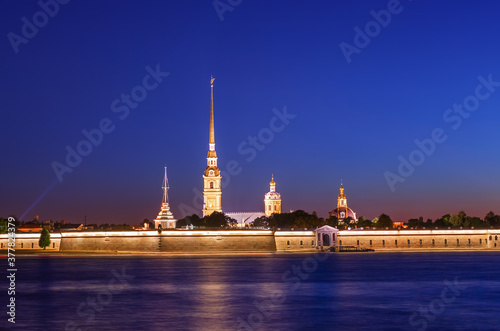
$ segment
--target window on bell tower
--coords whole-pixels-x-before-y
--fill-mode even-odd
[[[210,189],[213,189],[214,187],[214,183],[212,182],[210,182]]]

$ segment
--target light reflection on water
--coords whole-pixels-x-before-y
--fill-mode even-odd
[[[98,256],[82,257],[60,256],[18,258],[18,267],[16,296],[17,310],[16,326],[26,330],[63,330],[68,326],[79,325],[81,330],[214,330],[248,330],[250,325],[256,330],[300,330],[311,329],[342,330],[418,330],[423,324],[411,325],[409,319],[411,315],[440,297],[445,286],[444,280],[453,281],[456,276],[461,287],[468,286],[438,314],[426,321],[428,330],[500,330],[500,312],[497,307],[500,296],[500,254],[492,252],[448,253],[372,253],[332,254],[312,271],[299,273],[303,279],[294,278],[293,266],[301,266],[311,255],[270,254],[266,255],[177,257],[167,256]],[[87,302],[107,291],[109,282],[114,278],[112,270],[120,272],[123,268],[135,278],[109,298],[109,303],[92,307]],[[276,294],[281,294],[281,303],[273,304]],[[287,272],[285,279],[294,280],[287,284],[282,277]]]

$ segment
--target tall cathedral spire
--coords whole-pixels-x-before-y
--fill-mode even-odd
[[[204,180],[204,187],[203,194],[204,198],[203,207],[203,216],[207,216],[214,212],[222,212],[221,205],[221,177],[219,168],[217,166],[217,155],[215,149],[214,119],[213,102],[213,83],[215,78],[211,77],[210,85],[211,87],[210,120],[209,149],[207,157],[207,166],[205,170],[203,178]]]
[[[210,123],[210,129],[209,146],[209,150],[211,151],[215,151],[215,142],[214,125],[214,121],[213,102],[213,83],[215,79],[216,78],[211,77],[210,86],[211,84],[211,104]]]

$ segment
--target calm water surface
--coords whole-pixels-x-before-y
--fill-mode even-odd
[[[313,254],[275,254],[232,256],[159,257],[143,256],[71,256],[17,257],[18,266],[16,298],[17,306],[16,329],[29,330],[487,330],[500,330],[500,254],[493,252],[468,252],[464,253],[367,253],[331,254],[315,258]],[[7,325],[5,317],[0,325]]]

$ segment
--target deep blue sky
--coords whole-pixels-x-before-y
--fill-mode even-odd
[[[263,199],[273,172],[283,200],[283,210],[302,209],[324,216],[335,207],[341,178],[345,187],[349,205],[359,214],[372,218],[385,211],[397,221],[420,216],[433,218],[461,210],[483,217],[490,209],[500,214],[500,134],[500,88],[494,92],[454,131],[442,118],[448,108],[474,94],[480,75],[500,82],[500,5],[490,1],[400,1],[402,9],[348,64],[339,46],[343,42],[354,44],[355,26],[362,28],[373,19],[369,11],[387,9],[387,1],[245,1],[225,14],[222,22],[210,1],[73,1],[59,7],[59,12],[15,53],[7,36],[11,32],[21,35],[24,15],[31,21],[40,8],[36,1],[9,1],[0,15],[0,29],[4,36],[0,44],[2,97],[0,103],[2,125],[0,144],[2,156],[0,216],[49,219],[82,222],[86,214],[88,223],[137,223],[144,218],[154,219],[160,207],[163,166],[168,165],[171,203],[175,217],[181,218],[180,204],[193,206],[194,189],[201,190],[208,146],[210,75],[214,75],[216,148],[222,170],[231,159],[239,162],[243,170],[223,189],[223,211],[263,211]],[[59,184],[51,165],[53,161],[64,162],[67,144],[74,148],[84,137],[81,131],[95,129],[103,118],[110,118],[116,128]],[[402,183],[397,183],[393,193],[383,176],[386,171],[397,173],[399,154],[406,158],[416,147],[414,140],[429,138],[434,128],[442,128],[449,137]],[[123,120],[110,109],[111,102],[142,83],[146,65],[154,68],[158,63],[162,71],[171,73]],[[297,116],[250,162],[238,150],[238,145],[268,126],[275,109],[284,109]]]

